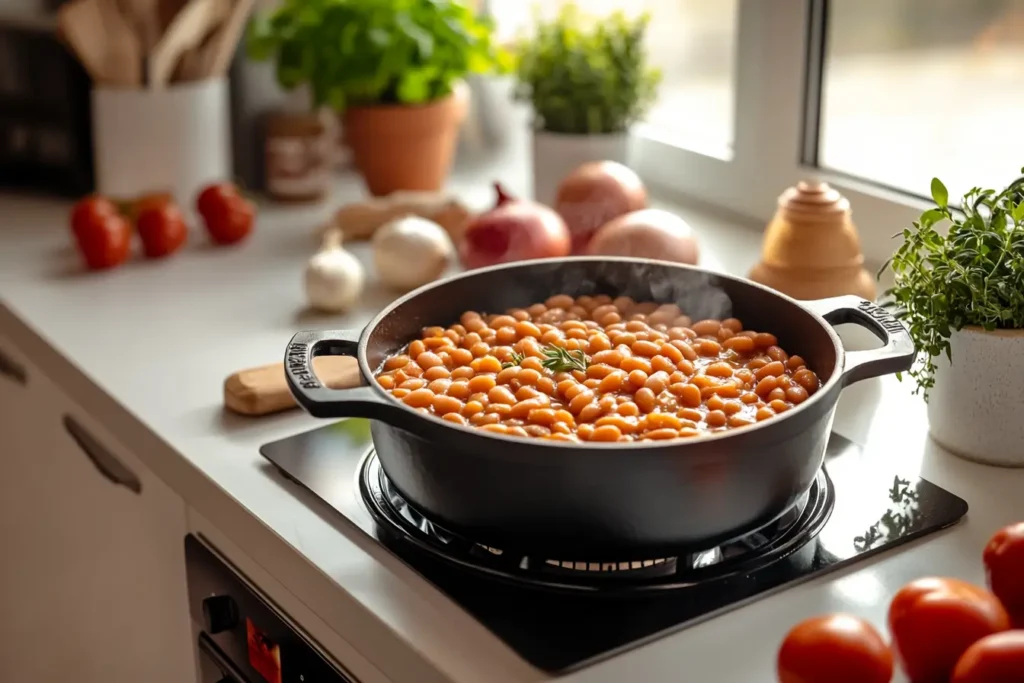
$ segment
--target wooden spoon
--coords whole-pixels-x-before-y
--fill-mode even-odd
[[[148,65],[148,82],[151,88],[162,88],[167,84],[179,60],[185,52],[198,46],[212,29],[225,18],[230,7],[230,0],[190,0],[175,16],[164,35],[151,53]]]
[[[235,0],[234,6],[231,10],[230,15],[222,27],[217,30],[213,37],[209,48],[204,54],[203,77],[219,77],[226,73],[232,60],[254,4],[254,0]]]
[[[99,83],[130,87],[138,86],[141,82],[141,50],[136,36],[112,0],[71,0],[58,9],[58,31],[71,47],[95,82]]]

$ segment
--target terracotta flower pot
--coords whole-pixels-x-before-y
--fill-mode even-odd
[[[347,142],[352,152],[354,163],[363,176],[370,192],[378,197],[400,190],[437,191],[442,188],[451,166],[459,128],[465,116],[467,105],[464,89],[456,89],[455,93],[443,99],[421,106],[408,106],[390,105],[347,108],[343,115],[343,123]]]

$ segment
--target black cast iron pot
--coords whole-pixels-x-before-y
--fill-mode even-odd
[[[902,324],[873,303],[853,296],[801,303],[758,284],[681,265],[642,259],[581,257],[516,263],[477,270],[425,286],[394,302],[360,331],[306,331],[293,336],[285,357],[289,385],[298,402],[315,417],[371,417],[373,441],[386,474],[408,501],[446,527],[491,546],[552,553],[552,557],[618,560],[678,551],[679,547],[709,547],[758,529],[789,509],[810,486],[821,466],[838,396],[844,386],[866,378],[908,370],[916,356],[912,340]],[[371,378],[384,360],[420,334],[422,327],[451,325],[467,309],[489,314],[540,302],[558,293],[619,296],[676,304],[693,319],[738,317],[746,328],[772,332],[787,352],[801,355],[824,383],[821,389],[797,408],[755,425],[696,438],[659,442],[578,444],[505,436],[449,423],[413,410],[385,393]],[[322,385],[312,373],[312,358],[319,355],[356,355],[366,386],[336,391]],[[866,327],[886,343],[879,349],[846,353],[832,325],[849,322]]]

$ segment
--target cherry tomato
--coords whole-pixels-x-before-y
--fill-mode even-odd
[[[923,578],[907,584],[895,595],[889,609],[888,619],[893,641],[893,650],[912,683],[946,683],[961,655],[975,642],[988,635],[1009,629],[1010,625],[1009,617],[997,598],[985,589],[957,579],[943,578]]]
[[[136,226],[142,242],[145,255],[150,258],[160,258],[171,254],[178,250],[185,242],[187,237],[187,227],[180,210],[172,203],[149,204],[142,208],[138,216]]]
[[[991,539],[984,550],[983,559],[986,568],[988,585],[993,593],[997,596],[1020,628],[1024,628],[1024,521],[1008,526],[997,532]]]
[[[212,212],[229,204],[233,201],[242,197],[234,184],[228,183],[217,183],[208,186],[201,191],[196,200],[196,208],[198,213],[205,218]]]
[[[237,197],[220,205],[216,205],[203,215],[206,228],[212,240],[218,244],[232,244],[242,240],[252,232],[255,213],[252,203],[240,197]]]
[[[871,624],[857,617],[843,614],[836,614],[808,619],[795,626],[786,636],[779,652],[777,663],[778,678],[781,683],[889,683],[893,674],[893,656],[881,636]]]
[[[94,270],[108,269],[123,263],[129,257],[132,233],[130,224],[126,218],[115,213],[103,215],[94,214],[82,222],[75,232],[76,243],[87,267]]]
[[[107,217],[118,213],[116,205],[107,198],[95,195],[91,195],[80,200],[73,207],[70,217],[70,222],[73,233],[77,236],[80,232],[87,231],[92,227],[102,222]]]
[[[973,644],[961,657],[955,668],[950,683],[1024,683],[1024,630],[1015,630],[1002,632],[984,637]]]

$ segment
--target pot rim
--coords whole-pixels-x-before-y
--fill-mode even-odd
[[[429,283],[402,296],[378,313],[360,332],[356,356],[361,374],[367,379],[369,387],[392,408],[399,408],[419,420],[428,420],[433,426],[459,430],[477,437],[488,438],[523,445],[523,438],[499,434],[467,425],[460,425],[421,414],[384,391],[375,380],[375,376],[366,359],[366,350],[370,336],[383,319],[399,306],[435,288],[452,281],[475,276],[485,272],[507,270],[543,263],[563,263],[568,261],[615,262],[659,265],[693,271],[706,275],[735,281],[761,289],[799,308],[813,318],[824,330],[832,342],[836,358],[836,366],[831,375],[821,388],[801,404],[769,420],[764,420],[740,429],[731,429],[686,439],[680,438],[646,442],[599,442],[589,441],[584,444],[531,438],[529,446],[570,451],[601,449],[610,451],[639,450],[670,450],[682,446],[708,444],[730,438],[750,435],[782,425],[809,407],[830,399],[834,408],[838,398],[831,396],[842,380],[846,363],[846,352],[835,328],[817,313],[787,295],[747,279],[675,262],[633,257],[572,256],[562,258],[535,259],[495,265],[463,272]]]

